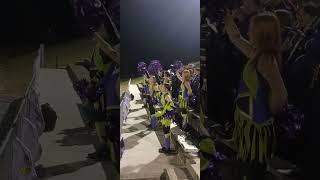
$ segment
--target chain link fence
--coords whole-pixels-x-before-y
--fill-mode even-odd
[[[40,90],[39,85],[40,67],[43,66],[44,51],[44,47],[42,44],[39,49],[38,54],[34,62],[33,69],[33,75],[25,94],[21,99],[21,104],[17,106],[19,107],[18,111],[11,122],[10,128],[4,139],[0,144],[0,180],[33,180],[38,179],[35,169],[35,163],[41,158],[41,146],[39,140],[39,138],[44,130],[45,124],[41,111],[40,100]]]

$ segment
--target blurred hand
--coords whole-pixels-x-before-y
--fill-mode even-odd
[[[225,29],[229,36],[233,37],[236,36],[240,36],[240,32],[234,21],[234,18],[231,11],[228,9],[226,9],[225,12],[224,21],[225,25]]]
[[[97,42],[96,46],[102,50],[112,58],[115,62],[120,63],[120,54],[108,43],[101,37],[99,33],[95,33],[96,38]]]
[[[111,57],[114,59],[115,59],[119,58],[119,54],[115,49],[111,48],[109,48],[109,52]]]

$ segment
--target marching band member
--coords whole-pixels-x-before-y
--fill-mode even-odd
[[[99,47],[99,51],[102,59],[101,61],[97,60],[95,62],[97,69],[97,71],[94,77],[99,85],[101,91],[95,103],[95,108],[98,109],[98,115],[95,120],[96,131],[99,138],[100,146],[97,152],[92,153],[88,154],[88,158],[93,159],[106,159],[111,152],[111,159],[116,163],[119,156],[120,156],[115,149],[116,145],[113,143],[118,143],[119,133],[114,134],[106,131],[109,126],[109,132],[111,127],[115,129],[119,129],[120,125],[119,120],[119,112],[120,114],[119,106],[120,102],[119,89],[119,70],[118,66],[119,62],[119,54],[106,42],[102,36],[105,35],[100,32],[95,34],[97,42],[97,47]]]
[[[157,122],[158,124],[157,118],[155,114],[156,113],[155,106],[157,102],[156,100],[156,96],[158,91],[158,87],[157,82],[155,76],[151,76],[149,80],[149,85],[148,90],[149,88],[149,94],[147,98],[147,102],[148,107],[147,108],[149,111],[151,124],[150,125],[151,128],[154,129],[157,127]]]
[[[186,129],[188,121],[188,117],[187,110],[188,105],[189,97],[192,96],[191,80],[191,76],[190,71],[185,69],[185,70],[182,71],[182,77],[179,72],[178,70],[177,75],[178,78],[181,82],[180,89],[180,93],[178,99],[179,107],[181,110],[182,121],[182,125],[183,129]]]
[[[165,138],[165,146],[160,149],[159,150],[160,153],[171,153],[173,152],[171,146],[172,139],[172,135],[170,129],[171,123],[173,122],[174,116],[175,111],[174,110],[175,108],[174,103],[171,98],[170,91],[171,87],[168,79],[165,79],[164,83],[161,85],[160,86],[162,94],[161,98],[162,110],[157,112],[156,115],[160,120],[164,134]]]

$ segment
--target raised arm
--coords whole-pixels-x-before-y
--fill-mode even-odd
[[[110,56],[112,60],[118,64],[120,64],[120,54],[108,43],[98,34],[100,33],[95,33],[95,37],[96,37],[98,43],[98,47],[101,48],[102,51]]]
[[[280,112],[287,102],[287,100],[288,94],[282,78],[281,75],[277,62],[273,57],[267,56],[261,56],[259,59],[257,68],[258,70],[261,74],[267,81],[269,85],[271,95],[269,101],[269,105],[270,111],[274,114]]]
[[[172,102],[171,96],[168,94],[165,96],[165,100],[168,102]]]
[[[191,82],[185,82],[185,84],[187,91],[188,96],[191,96],[193,92],[192,93],[192,89],[190,83]]]
[[[229,37],[230,41],[248,57],[252,57],[253,53],[254,53],[254,49],[250,43],[245,39],[242,37],[240,32],[237,26],[234,21],[234,18],[229,10],[227,10],[224,19],[225,25],[225,29]]]
[[[178,79],[182,82],[183,80],[182,76],[180,74],[180,70],[179,68],[176,72],[176,75]]]

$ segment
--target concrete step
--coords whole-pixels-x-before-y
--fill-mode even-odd
[[[179,168],[175,167],[177,168],[166,168],[164,171],[164,179],[169,180],[194,180],[190,174],[189,173],[187,168]]]
[[[198,157],[193,159],[192,158],[192,162],[191,160],[187,160],[187,164],[186,167],[191,176],[193,180],[200,180],[200,158]]]
[[[174,138],[174,146],[178,153],[177,160],[177,164],[181,165],[181,166],[185,167],[185,174],[189,176],[188,180],[189,179],[193,179],[196,180],[200,179],[200,159],[198,155],[198,148],[189,140],[185,138],[186,133],[180,129],[177,125],[173,124],[171,128],[172,133]],[[174,179],[174,175],[172,175],[170,179]]]
[[[73,83],[78,81],[84,79],[89,81],[90,79],[90,74],[88,70],[84,67],[80,65],[76,65],[70,64],[66,68],[70,78]]]
[[[170,169],[165,169],[165,176],[167,180],[178,180],[178,177],[176,173],[173,168],[168,168]]]
[[[40,102],[48,102],[56,112],[58,117],[54,131],[42,134],[40,141],[42,148],[42,155],[39,164],[43,165],[46,169],[45,179],[52,180],[54,179],[65,180],[73,179],[82,180],[88,179],[101,180],[109,179],[109,177],[114,177],[118,174],[113,164],[109,163],[97,162],[86,159],[87,154],[95,151],[95,145],[96,137],[91,135],[86,127],[85,127],[83,114],[81,114],[78,104],[81,104],[81,100],[74,90],[70,79],[66,70],[46,69],[40,69]]]
[[[119,179],[124,180],[161,180],[161,177],[157,176],[153,177],[147,176],[149,177],[141,177],[134,175],[136,174],[131,174],[133,175],[129,175],[128,177],[122,177]]]
[[[176,155],[170,155],[168,156],[158,152],[164,143],[164,137],[163,133],[161,129],[154,131],[147,129],[147,125],[149,125],[149,121],[146,110],[142,107],[141,98],[139,94],[138,86],[135,84],[131,84],[129,88],[130,93],[131,93],[135,96],[135,100],[131,102],[131,111],[128,115],[128,118],[125,126],[123,126],[123,131],[121,135],[124,139],[125,145],[125,150],[121,160],[120,167],[121,167],[120,172],[121,172],[120,179],[154,179],[156,180],[161,178],[165,168],[174,168],[176,165]]]

